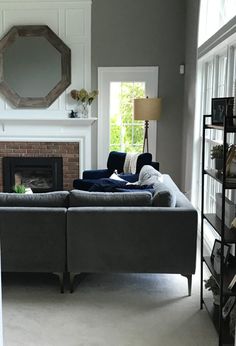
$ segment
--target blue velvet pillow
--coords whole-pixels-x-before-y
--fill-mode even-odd
[[[111,152],[110,152],[107,163],[107,167],[110,172],[113,173],[115,169],[116,171],[117,169],[118,173],[122,173],[123,171],[124,162],[125,162],[126,153],[119,152],[113,151]]]
[[[112,172],[115,170],[119,171],[117,172],[119,173],[123,172],[123,168],[125,160],[126,154],[126,153],[114,151],[111,151],[109,155],[107,165],[108,170],[111,172]],[[148,153],[143,153],[138,156],[136,168],[136,174],[138,174],[143,166],[146,165],[151,165],[152,159],[152,154]]]
[[[146,165],[151,165],[152,161],[152,154],[148,153],[143,153],[138,156],[136,170],[136,174],[138,174],[143,166]]]

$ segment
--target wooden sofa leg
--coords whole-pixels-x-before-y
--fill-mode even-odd
[[[54,272],[53,274],[57,276],[59,278],[60,288],[60,293],[64,293],[64,273],[62,272]]]
[[[192,290],[192,275],[191,274],[187,275],[189,274],[182,274],[182,276],[186,277],[188,281],[188,295],[191,296]]]

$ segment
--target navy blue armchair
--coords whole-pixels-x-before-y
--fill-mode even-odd
[[[107,168],[105,169],[89,170],[83,171],[83,179],[78,179],[74,180],[73,185],[74,188],[82,190],[89,190],[90,187],[97,182],[98,179],[109,178],[114,172],[116,170],[124,180],[131,182],[137,181],[139,177],[139,173],[141,169],[144,165],[152,165],[155,169],[159,170],[159,162],[152,162],[152,155],[149,153],[144,153],[139,155],[137,161],[135,174],[123,174],[123,170],[126,154],[122,152],[113,151],[108,155]]]

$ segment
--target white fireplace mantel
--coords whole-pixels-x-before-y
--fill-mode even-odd
[[[97,120],[97,118],[88,118],[84,119],[76,118],[48,118],[38,119],[21,118],[19,119],[11,117],[12,118],[0,118],[0,141],[7,141],[12,142],[16,141],[39,142],[79,142],[80,146],[79,160],[80,168],[80,174],[86,169],[91,169],[91,132],[92,126]]]

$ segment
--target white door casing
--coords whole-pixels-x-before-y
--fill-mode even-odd
[[[109,152],[110,134],[110,82],[145,82],[146,96],[151,97],[158,97],[158,66],[149,66],[147,67],[98,67],[98,88],[99,92],[98,101],[98,168],[105,168],[106,166]],[[156,145],[157,123],[156,121],[150,121],[149,134],[149,146],[154,160],[156,160]]]

